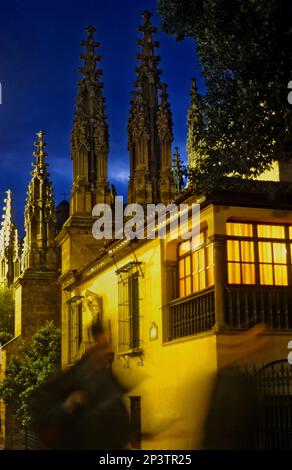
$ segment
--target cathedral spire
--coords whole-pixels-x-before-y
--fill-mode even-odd
[[[159,42],[153,39],[153,33],[157,33],[157,29],[152,25],[151,20],[152,14],[148,11],[144,11],[141,16],[143,17],[144,24],[137,29],[143,34],[143,37],[137,41],[138,45],[141,46],[141,51],[136,56],[140,63],[136,69],[137,75],[137,84],[142,84],[144,93],[150,92],[151,87],[154,92],[154,96],[151,97],[156,103],[157,99],[157,90],[160,84],[160,78],[161,72],[157,65],[160,60],[160,57],[155,55],[155,48],[159,46]]]
[[[182,160],[180,156],[178,147],[176,146],[174,151],[173,160],[173,176],[176,187],[176,193],[179,194],[182,190],[184,186],[184,181],[185,169]]]
[[[13,226],[12,219],[12,199],[11,194],[12,194],[9,188],[6,192],[6,197],[4,200],[4,204],[2,218],[0,234],[0,252],[1,260],[5,256],[5,252],[11,243],[11,239]]]
[[[38,139],[34,144],[35,148],[36,146],[36,150],[37,151],[33,152],[33,156],[37,159],[32,163],[35,168],[33,172],[33,176],[38,176],[44,179],[44,178],[48,178],[49,174],[47,171],[48,164],[47,164],[45,159],[48,155],[44,148],[48,145],[43,141],[44,136],[44,132],[40,131],[36,134],[38,138]]]
[[[9,188],[6,192],[6,197],[4,200],[4,204],[0,233],[0,285],[2,287],[11,285],[15,277],[19,275],[19,255],[18,232],[13,221],[12,206],[12,193]]]
[[[41,131],[36,134],[38,139],[34,144],[37,150],[32,154],[35,158],[33,165],[32,177],[28,187],[27,199],[25,209],[25,233],[23,257],[23,269],[48,270],[55,269],[56,263],[55,234],[55,208],[52,185],[49,179],[48,166],[46,161],[47,153],[45,150],[46,144],[44,141],[44,133]]]
[[[203,120],[202,115],[200,110],[198,90],[196,80],[194,77],[192,80],[192,85],[190,95],[191,99],[187,119],[188,130],[187,141],[187,148],[188,160],[189,166],[195,168],[200,158],[200,150],[202,142],[203,136]]]
[[[105,202],[109,192],[108,181],[108,162],[109,142],[108,127],[105,112],[104,99],[102,93],[103,85],[99,78],[103,74],[101,70],[97,68],[97,64],[100,60],[100,56],[96,55],[95,49],[101,46],[94,38],[95,29],[91,26],[86,28],[87,38],[80,43],[86,48],[84,52],[81,56],[83,63],[79,70],[82,76],[81,80],[78,83],[79,88],[77,97],[77,101],[74,124],[72,132],[72,138],[71,157],[73,161],[73,182],[71,198],[71,215],[77,213],[91,213],[93,206],[98,202]]]
[[[160,57],[155,54],[155,49],[160,44],[152,38],[157,29],[151,23],[151,13],[145,10],[142,14],[143,25],[138,28],[143,37],[137,41],[141,49],[137,56],[139,63],[136,69],[137,73],[128,123],[128,147],[130,154],[130,176],[128,196],[129,202],[137,202],[143,204],[157,202],[165,202],[171,199],[175,190],[171,173],[171,152],[172,130],[171,112],[169,106],[166,85],[161,83],[160,78],[161,72],[158,66]]]

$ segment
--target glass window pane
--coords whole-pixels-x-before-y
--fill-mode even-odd
[[[207,258],[206,265],[209,267],[213,266],[214,262],[213,257],[213,245],[209,245],[206,250],[206,256]]]
[[[255,284],[255,267],[253,264],[249,264],[243,263],[242,266],[242,284]]]
[[[281,239],[285,238],[285,231],[284,226],[270,225],[258,225],[257,227],[258,233],[258,237],[269,238],[281,238]]]
[[[179,260],[179,279],[183,278],[185,275],[184,263],[184,259],[180,259],[182,260]]]
[[[179,285],[179,295],[180,297],[184,297],[185,295],[185,282],[184,280],[180,280]]]
[[[196,274],[193,274],[193,292],[195,292],[199,291],[199,280],[198,273],[194,273]]]
[[[241,282],[240,263],[228,263],[228,282],[232,284],[240,284]]]
[[[252,224],[240,223],[227,222],[226,227],[226,231],[227,235],[233,236],[248,237],[252,237],[253,235],[253,229]]]
[[[260,284],[265,285],[273,285],[273,266],[271,265],[264,264],[260,264]]]
[[[185,285],[186,289],[185,291],[185,295],[190,295],[191,293],[191,278],[190,276],[186,278],[185,281]]]
[[[259,259],[260,263],[272,263],[272,243],[268,242],[260,242],[258,243],[259,255]]]
[[[184,260],[185,260],[185,275],[188,276],[191,274],[190,260],[190,256],[186,256]]]
[[[283,243],[273,243],[273,247],[274,263],[285,264],[287,263],[287,252],[286,245]]]
[[[275,265],[274,268],[275,281],[275,285],[279,285],[286,286],[288,285],[287,271],[287,267],[283,265]]]
[[[241,247],[241,261],[250,262],[254,262],[254,242],[245,241],[241,241],[240,243]]]
[[[196,253],[193,253],[193,273],[197,272],[199,268],[198,259],[198,252],[194,252]]]
[[[211,267],[207,269],[206,273],[206,277],[207,287],[212,286],[214,283],[214,271],[213,267]]]
[[[199,271],[206,269],[205,268],[205,251],[206,250],[202,249],[198,251],[199,264],[198,269],[199,267]]]
[[[203,271],[199,273],[199,284],[200,290],[205,289],[206,287],[205,275],[205,271]]]
[[[234,240],[227,240],[227,255],[228,261],[240,261],[240,247],[239,243],[241,242]]]
[[[179,244],[179,256],[182,256],[186,254],[186,253],[190,251],[190,240],[187,240]]]
[[[289,237],[291,241],[292,239],[292,226],[289,226]]]

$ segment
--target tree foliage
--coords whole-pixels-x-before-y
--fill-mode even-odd
[[[0,396],[6,403],[14,408],[16,416],[21,424],[26,425],[30,422],[29,403],[32,392],[52,374],[60,368],[61,356],[61,331],[51,322],[47,322],[32,338],[30,342],[23,342],[20,348],[20,356],[13,356],[10,361],[5,373],[5,379],[0,385]]]
[[[163,19],[163,27],[166,32],[176,35],[178,40],[188,37],[194,38],[207,92],[200,99],[201,108],[204,119],[204,130],[202,137],[206,145],[208,158],[201,158],[202,165],[198,169],[199,177],[205,178],[208,185],[210,179],[231,173],[247,176],[255,176],[267,168],[274,159],[285,160],[291,157],[291,138],[292,109],[287,100],[287,85],[292,76],[292,2],[287,0],[186,0],[159,0],[159,9]]]
[[[0,291],[0,343],[3,345],[13,337],[14,331],[14,301],[12,289],[6,288],[1,288]]]

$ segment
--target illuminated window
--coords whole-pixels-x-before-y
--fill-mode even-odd
[[[249,223],[229,222],[226,224],[227,240],[227,252],[228,282],[231,284],[255,284],[264,285],[287,286],[289,283],[289,274],[291,277],[291,265],[288,267],[288,261],[291,257],[292,244],[290,243],[292,239],[292,226],[284,225],[272,225],[260,223]]]
[[[228,271],[229,282],[231,282],[230,279],[232,279],[232,283],[239,284],[255,284],[255,276],[254,253],[254,241],[232,240],[228,240],[227,243]]]
[[[233,236],[248,237],[252,237],[253,235],[253,228],[252,224],[242,223],[228,222],[226,225],[227,235]]]
[[[269,239],[275,238],[284,239],[285,237],[285,226],[269,225],[257,225],[257,230],[259,239],[260,238],[271,238]]]
[[[192,238],[191,240],[180,243],[178,249],[178,271],[179,293],[179,297],[183,297],[210,287],[214,283],[213,262],[213,245],[206,245],[207,234],[205,230],[198,235]]]

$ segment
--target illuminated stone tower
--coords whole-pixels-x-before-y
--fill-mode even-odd
[[[46,160],[47,154],[45,150],[46,144],[43,139],[44,133],[40,131],[37,135],[38,139],[35,143],[36,150],[33,154],[35,158],[33,165],[32,177],[28,187],[27,199],[25,209],[25,233],[22,260],[22,272],[14,283],[15,295],[15,336],[29,337],[48,320],[52,320],[59,325],[60,317],[60,296],[58,280],[60,261],[59,250],[55,241],[56,220],[55,215],[55,208],[52,185],[49,179]]]
[[[45,151],[46,144],[43,139],[44,133],[41,131],[37,133],[38,141],[34,143],[36,150],[33,154],[35,158],[33,165],[34,169],[32,173],[32,178],[29,184],[25,209],[25,234],[23,252],[23,262],[22,271],[32,270],[45,271],[56,270],[58,266],[58,259],[56,251],[55,234],[55,225],[56,221],[55,208],[52,186],[47,169],[48,165],[45,159],[48,155]]]
[[[98,203],[112,203],[112,194],[108,182],[108,164],[109,142],[108,125],[106,120],[104,100],[102,93],[103,85],[100,80],[101,70],[97,69],[96,64],[100,61],[100,57],[96,55],[95,49],[100,46],[93,38],[95,30],[92,26],[86,28],[87,38],[80,43],[85,47],[85,51],[81,56],[83,63],[79,70],[82,75],[79,85],[74,124],[72,132],[71,158],[73,162],[73,178],[70,205],[70,215],[57,237],[58,242],[62,251],[62,275],[67,274],[78,268],[92,257],[100,245],[94,238],[92,234],[92,227],[95,220],[92,216],[92,209]]]
[[[8,287],[12,284],[14,279],[19,276],[20,270],[20,250],[18,236],[18,231],[13,221],[12,206],[12,194],[11,190],[6,190],[6,197],[4,200],[5,206],[4,204],[0,233],[0,287]]]
[[[83,61],[83,65],[79,69],[82,75],[79,86],[73,131],[72,132],[72,140],[71,157],[73,161],[73,180],[71,196],[70,215],[79,214],[91,214],[93,206],[97,203],[103,203],[109,201],[108,168],[108,163],[109,141],[108,128],[105,113],[104,99],[102,93],[102,89],[103,85],[98,77],[103,74],[101,70],[96,68],[96,63],[100,61],[100,57],[96,55],[95,50],[100,45],[95,41],[93,36],[95,31],[93,27],[86,28],[87,38],[80,43],[85,47],[85,53],[80,56]]]
[[[175,187],[172,176],[171,145],[173,139],[172,130],[172,117],[168,101],[167,86],[159,80],[161,72],[158,68],[159,57],[155,55],[154,48],[160,44],[152,38],[152,34],[157,31],[150,22],[151,14],[146,10],[142,15],[144,23],[139,29],[144,35],[138,42],[141,47],[141,51],[137,56],[139,64],[136,70],[137,76],[131,103],[130,115],[128,123],[128,147],[130,154],[130,178],[128,192],[128,199],[130,203],[136,202],[142,204],[164,202],[171,200],[175,193]]]

